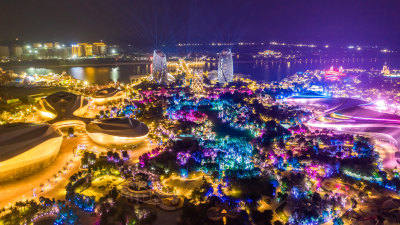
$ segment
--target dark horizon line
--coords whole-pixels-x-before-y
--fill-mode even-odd
[[[22,40],[18,39],[12,40],[0,40],[0,45],[6,45],[10,46],[15,44],[20,45],[30,44],[37,43],[53,43],[58,42],[62,44],[67,44],[67,45],[79,43],[86,43],[103,42],[109,45],[132,45],[132,47],[141,47],[146,48],[151,47],[155,48],[166,47],[197,47],[194,44],[199,44],[198,47],[205,46],[213,46],[212,43],[216,43],[215,47],[222,46],[235,46],[240,44],[238,43],[255,43],[255,45],[260,45],[264,44],[265,46],[272,45],[272,42],[280,43],[284,43],[287,45],[276,45],[274,46],[297,47],[302,47],[300,46],[294,46],[299,44],[306,45],[315,45],[317,49],[323,47],[327,45],[331,48],[346,48],[349,46],[359,47],[378,48],[385,49],[390,48],[394,48],[399,49],[400,45],[396,46],[384,46],[381,44],[364,44],[366,43],[339,44],[335,42],[330,41],[324,42],[319,41],[313,43],[309,41],[299,41],[295,42],[291,41],[275,40],[264,40],[266,41],[258,40],[259,41],[251,40],[246,40],[230,42],[212,41],[195,41],[197,40],[189,41],[178,41],[167,43],[150,44],[149,42],[136,40],[129,40],[124,38],[119,40],[115,39],[106,39],[88,40],[90,39],[82,40],[67,41],[59,40],[46,41],[30,40]],[[179,46],[179,44],[186,44],[186,46]],[[223,43],[223,45],[216,45],[219,43]],[[188,44],[192,44],[193,45],[187,45]]]

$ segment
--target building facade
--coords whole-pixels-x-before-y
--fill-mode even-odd
[[[7,58],[9,57],[9,47],[7,46],[0,46],[0,59]]]
[[[219,58],[218,67],[218,81],[221,83],[225,83],[232,82],[233,80],[233,63],[232,54],[230,49],[226,49],[226,50],[221,51]]]
[[[58,42],[50,42],[42,43],[36,42],[31,44],[25,44],[23,47],[17,44],[9,46],[0,46],[0,59],[5,58],[12,57],[12,59],[17,59],[21,58],[28,59],[61,59],[86,57],[90,57],[94,56],[103,57],[118,55],[116,50],[118,46],[114,46],[111,50],[111,53],[107,52],[111,49],[108,49],[109,46],[102,42],[86,43],[80,43],[67,46]]]
[[[168,80],[167,73],[167,65],[166,56],[163,52],[159,50],[155,50],[153,56],[152,71],[153,81],[159,84],[167,84]]]
[[[86,57],[93,56],[93,45],[86,43],[79,43],[75,45],[72,45],[72,56],[77,57]]]
[[[96,42],[94,43],[93,44],[93,55],[100,56],[108,55],[107,54],[107,45],[105,43],[101,42]]]
[[[11,48],[11,53],[12,57],[13,57],[17,58],[22,56],[23,54],[23,48],[21,46],[17,45],[13,45]]]

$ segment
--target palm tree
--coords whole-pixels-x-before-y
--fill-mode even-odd
[[[19,216],[19,210],[15,207],[11,206],[10,209],[12,216],[12,217],[16,218],[15,217]]]
[[[324,196],[326,201],[328,199],[329,195],[326,193]]]
[[[63,168],[64,175],[65,175],[68,169],[65,165]]]
[[[4,207],[0,209],[0,215],[2,215],[6,210]]]
[[[45,191],[44,190],[44,184],[42,182],[40,185],[41,192]]]
[[[15,204],[15,206],[18,210],[19,209],[24,206],[23,202],[19,201],[18,200]]]

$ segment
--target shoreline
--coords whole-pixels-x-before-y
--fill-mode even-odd
[[[38,63],[34,66],[30,65],[13,65],[9,66],[7,65],[2,67],[0,63],[0,68],[2,68],[6,70],[14,69],[27,68],[33,67],[34,68],[56,68],[75,67],[92,67],[111,66],[130,65],[149,65],[152,63],[150,62],[126,62],[110,63],[106,62],[108,63],[85,63],[65,64],[42,64]]]
[[[113,66],[135,65],[150,65],[153,63],[150,61],[126,62],[113,62],[115,63],[110,62],[100,63],[102,62],[94,63],[82,63],[66,64],[48,63],[50,64],[42,63],[39,61],[34,65],[23,64],[9,65],[4,65],[0,64],[0,68],[2,68],[6,70],[18,69],[23,68],[31,68],[29,67],[38,68],[53,68],[74,67],[92,67]],[[240,61],[236,61],[235,63],[254,63],[262,61],[260,60],[244,60]],[[265,61],[285,62],[285,60],[261,60]],[[205,61],[205,63],[216,63],[219,61]],[[176,62],[174,61],[169,61],[172,62]]]
[[[21,62],[14,61],[10,62],[0,63],[0,68],[3,68],[4,70],[8,70],[33,67],[34,68],[56,68],[79,67],[90,67],[113,66],[136,65],[150,65],[153,61],[118,61],[114,59],[108,58],[104,58],[102,59],[86,59],[64,60],[58,60],[50,59],[26,61],[19,61]],[[263,58],[261,59],[239,59],[234,62],[239,64],[246,63],[259,63],[264,62],[281,63],[294,62],[292,63],[301,62],[307,62],[307,59],[298,58],[294,59],[287,59],[281,58],[277,59],[267,58]],[[310,59],[310,63],[314,62],[317,63],[323,61],[330,61],[330,59]],[[217,60],[208,60],[204,62],[210,64],[219,62]],[[351,61],[347,58],[343,58],[338,61]],[[169,60],[170,62],[174,62],[176,60]],[[371,58],[365,58],[366,61]]]

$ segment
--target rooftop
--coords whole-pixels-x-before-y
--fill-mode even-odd
[[[135,137],[144,136],[148,134],[149,130],[145,124],[131,118],[112,118],[110,119],[106,119],[102,120],[94,121],[88,124],[86,128],[87,132],[92,133],[104,133],[110,135],[122,137]]]
[[[42,124],[18,123],[10,124],[0,125],[0,162],[4,161],[23,153],[29,150],[39,144],[49,139],[56,137],[61,137],[61,134],[54,128],[50,125]]]

